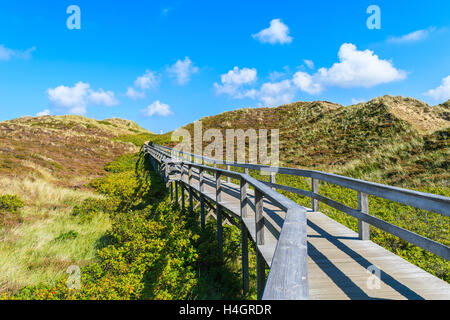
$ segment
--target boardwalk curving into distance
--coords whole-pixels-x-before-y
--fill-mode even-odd
[[[254,241],[257,248],[257,276],[258,298],[267,299],[450,299],[450,285],[369,240],[369,224],[377,227],[449,260],[450,256],[449,247],[400,228],[369,215],[368,210],[368,195],[374,195],[448,216],[450,208],[450,198],[382,185],[320,172],[285,168],[273,168],[248,164],[229,163],[182,153],[157,145],[145,145],[144,152],[156,170],[166,181],[173,201],[181,202],[181,206],[191,210],[200,206],[202,226],[210,215],[217,220],[217,236],[221,247],[222,226],[225,222],[241,228],[243,291],[248,290],[248,240]],[[335,183],[358,191],[359,209],[353,209],[320,195],[318,191],[319,180]],[[353,231],[318,211],[320,201],[359,219],[359,234]],[[312,192],[275,184],[275,172],[305,176],[312,178]],[[302,207],[273,189],[285,190],[311,197],[313,209]],[[248,170],[256,168],[272,172],[270,183],[257,180],[248,175]],[[227,170],[198,163],[227,164]],[[245,168],[244,174],[229,170],[232,166]],[[267,281],[264,276],[266,267],[270,269]],[[234,184],[230,178],[241,183]]]

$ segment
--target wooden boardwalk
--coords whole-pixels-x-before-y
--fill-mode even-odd
[[[355,300],[378,299],[450,299],[450,285],[444,281],[430,274],[369,240],[360,240],[358,234],[320,212],[314,212],[307,208],[307,235],[309,299],[332,299],[336,300],[349,299]],[[264,199],[264,227],[265,245],[258,245],[258,249],[269,267],[270,267],[286,212]],[[240,214],[240,186],[222,179],[222,200],[220,204],[230,215],[239,218]],[[248,196],[251,200],[248,207],[248,216],[243,220],[254,242],[256,243],[255,226],[254,192],[248,189]],[[204,173],[204,190],[201,194],[213,204],[216,200],[216,184],[215,177]],[[171,179],[180,180],[187,190],[192,186],[194,193],[200,194],[199,181],[199,173],[198,169],[193,169],[191,184],[189,183],[187,174],[172,176]],[[377,275],[372,274],[370,270]]]

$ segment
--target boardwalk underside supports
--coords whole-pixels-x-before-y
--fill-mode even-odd
[[[245,294],[248,292],[249,288],[249,271],[248,250],[248,232],[246,228],[244,223],[241,221],[241,250],[242,270],[243,292]]]
[[[259,300],[262,298],[264,290],[266,279],[265,272],[265,268],[266,264],[264,259],[262,255],[257,248],[255,249],[256,253],[256,259],[257,279],[257,299]]]
[[[217,230],[217,237],[219,249],[219,254],[222,259],[223,253],[223,235],[222,216],[222,209],[219,203],[222,201],[221,192],[222,187],[221,186],[221,174],[217,172],[216,173],[216,208]]]

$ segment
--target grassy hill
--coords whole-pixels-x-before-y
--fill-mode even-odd
[[[111,276],[106,258],[98,249],[103,247],[108,233],[123,239],[115,244],[122,252],[123,240],[135,233],[137,244],[149,232],[136,232],[133,220],[135,215],[141,223],[153,205],[146,200],[147,209],[141,211],[146,193],[157,192],[163,198],[160,184],[155,177],[142,179],[134,169],[137,157],[128,155],[136,153],[146,140],[172,147],[171,133],[160,135],[149,132],[133,122],[121,119],[108,119],[100,121],[77,116],[46,116],[37,118],[27,117],[0,122],[0,295],[24,287],[60,281],[69,265],[87,266],[88,276],[97,275],[95,262],[101,257],[101,267],[105,274],[101,281],[88,280],[94,284],[98,282],[98,291],[81,291],[95,298],[151,296],[157,291],[121,294],[122,284],[116,283],[117,290],[107,285],[107,280],[121,281],[122,276]],[[274,108],[241,109],[202,119],[203,129],[218,128],[224,133],[226,129],[280,129],[280,161],[282,166],[321,170],[367,180],[449,196],[449,159],[450,101],[433,107],[411,98],[385,96],[347,107],[326,101],[298,102]],[[369,205],[371,214],[445,244],[450,245],[450,218],[371,197]],[[370,236],[374,241],[428,271],[450,282],[450,263],[372,227]],[[320,187],[321,194],[356,208],[356,192],[324,183]],[[357,229],[357,220],[321,204],[321,211],[353,229]],[[305,189],[311,188],[309,180],[279,175],[277,182]],[[227,285],[230,277],[216,278],[220,275],[237,273],[237,269],[228,273],[219,268],[216,275],[207,280],[208,285],[220,283]],[[112,197],[127,202],[127,214],[116,208],[112,215],[109,208]],[[199,297],[223,296],[219,287],[212,289],[199,289]],[[300,204],[310,207],[310,199],[285,193]],[[143,274],[126,273],[140,287]],[[208,239],[211,246],[192,249],[214,252],[213,246]],[[231,251],[236,252],[237,235],[235,241],[229,241]],[[122,253],[134,257],[135,250],[129,248]],[[184,127],[193,134],[193,123]],[[117,249],[110,248],[110,254],[115,257]],[[255,172],[251,172],[255,177],[266,180]],[[191,221],[184,233],[192,229]],[[160,228],[169,228],[160,221]],[[239,287],[239,281],[233,281],[233,285]],[[158,283],[166,283],[163,276]],[[209,236],[199,232],[198,237]],[[230,240],[235,236],[230,230]],[[46,296],[52,291],[46,288]],[[193,271],[189,278],[196,277]]]
[[[64,275],[67,267],[72,264],[83,266],[93,261],[98,247],[110,225],[109,215],[101,212],[87,223],[83,223],[82,218],[73,215],[76,209],[105,198],[86,185],[93,179],[106,174],[105,165],[123,154],[135,153],[140,149],[128,140],[143,139],[153,135],[130,120],[110,119],[99,121],[79,116],[45,116],[43,117],[26,117],[13,120],[0,122],[0,292],[6,290],[14,290],[23,286],[49,281],[53,281]],[[7,195],[18,197],[22,202],[20,210],[8,210],[12,201]]]
[[[383,96],[367,102],[346,107],[326,101],[298,102],[274,108],[240,109],[201,119],[204,131],[210,128],[219,128],[225,134],[225,129],[280,129],[280,162],[282,166],[322,170],[339,173],[390,184],[409,186],[416,186],[421,175],[431,175],[432,182],[441,183],[448,179],[448,138],[450,123],[450,102],[432,107],[416,99],[399,97]],[[171,131],[161,136],[157,136],[157,142],[170,146],[177,144],[170,141]],[[395,169],[400,171],[403,166],[407,166],[405,174],[410,178],[404,179],[386,172]],[[183,127],[191,132],[192,137],[195,126],[191,123]],[[368,165],[373,168],[364,170]],[[375,173],[378,169],[384,172]]]
[[[320,170],[375,182],[437,194],[450,196],[450,189],[448,183],[450,176],[449,165],[450,101],[434,107],[415,99],[400,97],[383,96],[367,102],[345,107],[341,105],[323,101],[293,103],[274,108],[243,109],[201,119],[204,131],[210,128],[219,128],[225,137],[225,129],[269,129],[276,128],[280,130],[280,162],[282,166]],[[372,214],[394,224],[450,246],[450,218],[371,197],[369,206]],[[372,240],[428,271],[450,282],[450,263],[438,257],[372,227],[371,232]],[[322,183],[320,187],[320,193],[352,207],[357,207],[356,192],[328,184]],[[356,231],[358,223],[356,219],[322,204],[321,211]],[[310,190],[310,180],[302,178],[296,178],[280,175],[276,182]],[[289,193],[282,192],[304,206],[310,207],[310,199]],[[170,146],[176,145],[170,141],[171,132],[159,137],[157,142]],[[190,124],[184,127],[193,135],[194,125]],[[252,175],[262,179],[268,179],[253,171]],[[209,143],[204,142],[204,147]]]

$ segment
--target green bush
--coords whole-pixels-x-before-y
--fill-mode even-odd
[[[23,200],[21,200],[18,196],[14,195],[9,195],[8,194],[0,196],[0,211],[4,211],[12,213],[16,213],[18,209],[22,208],[25,204]]]

